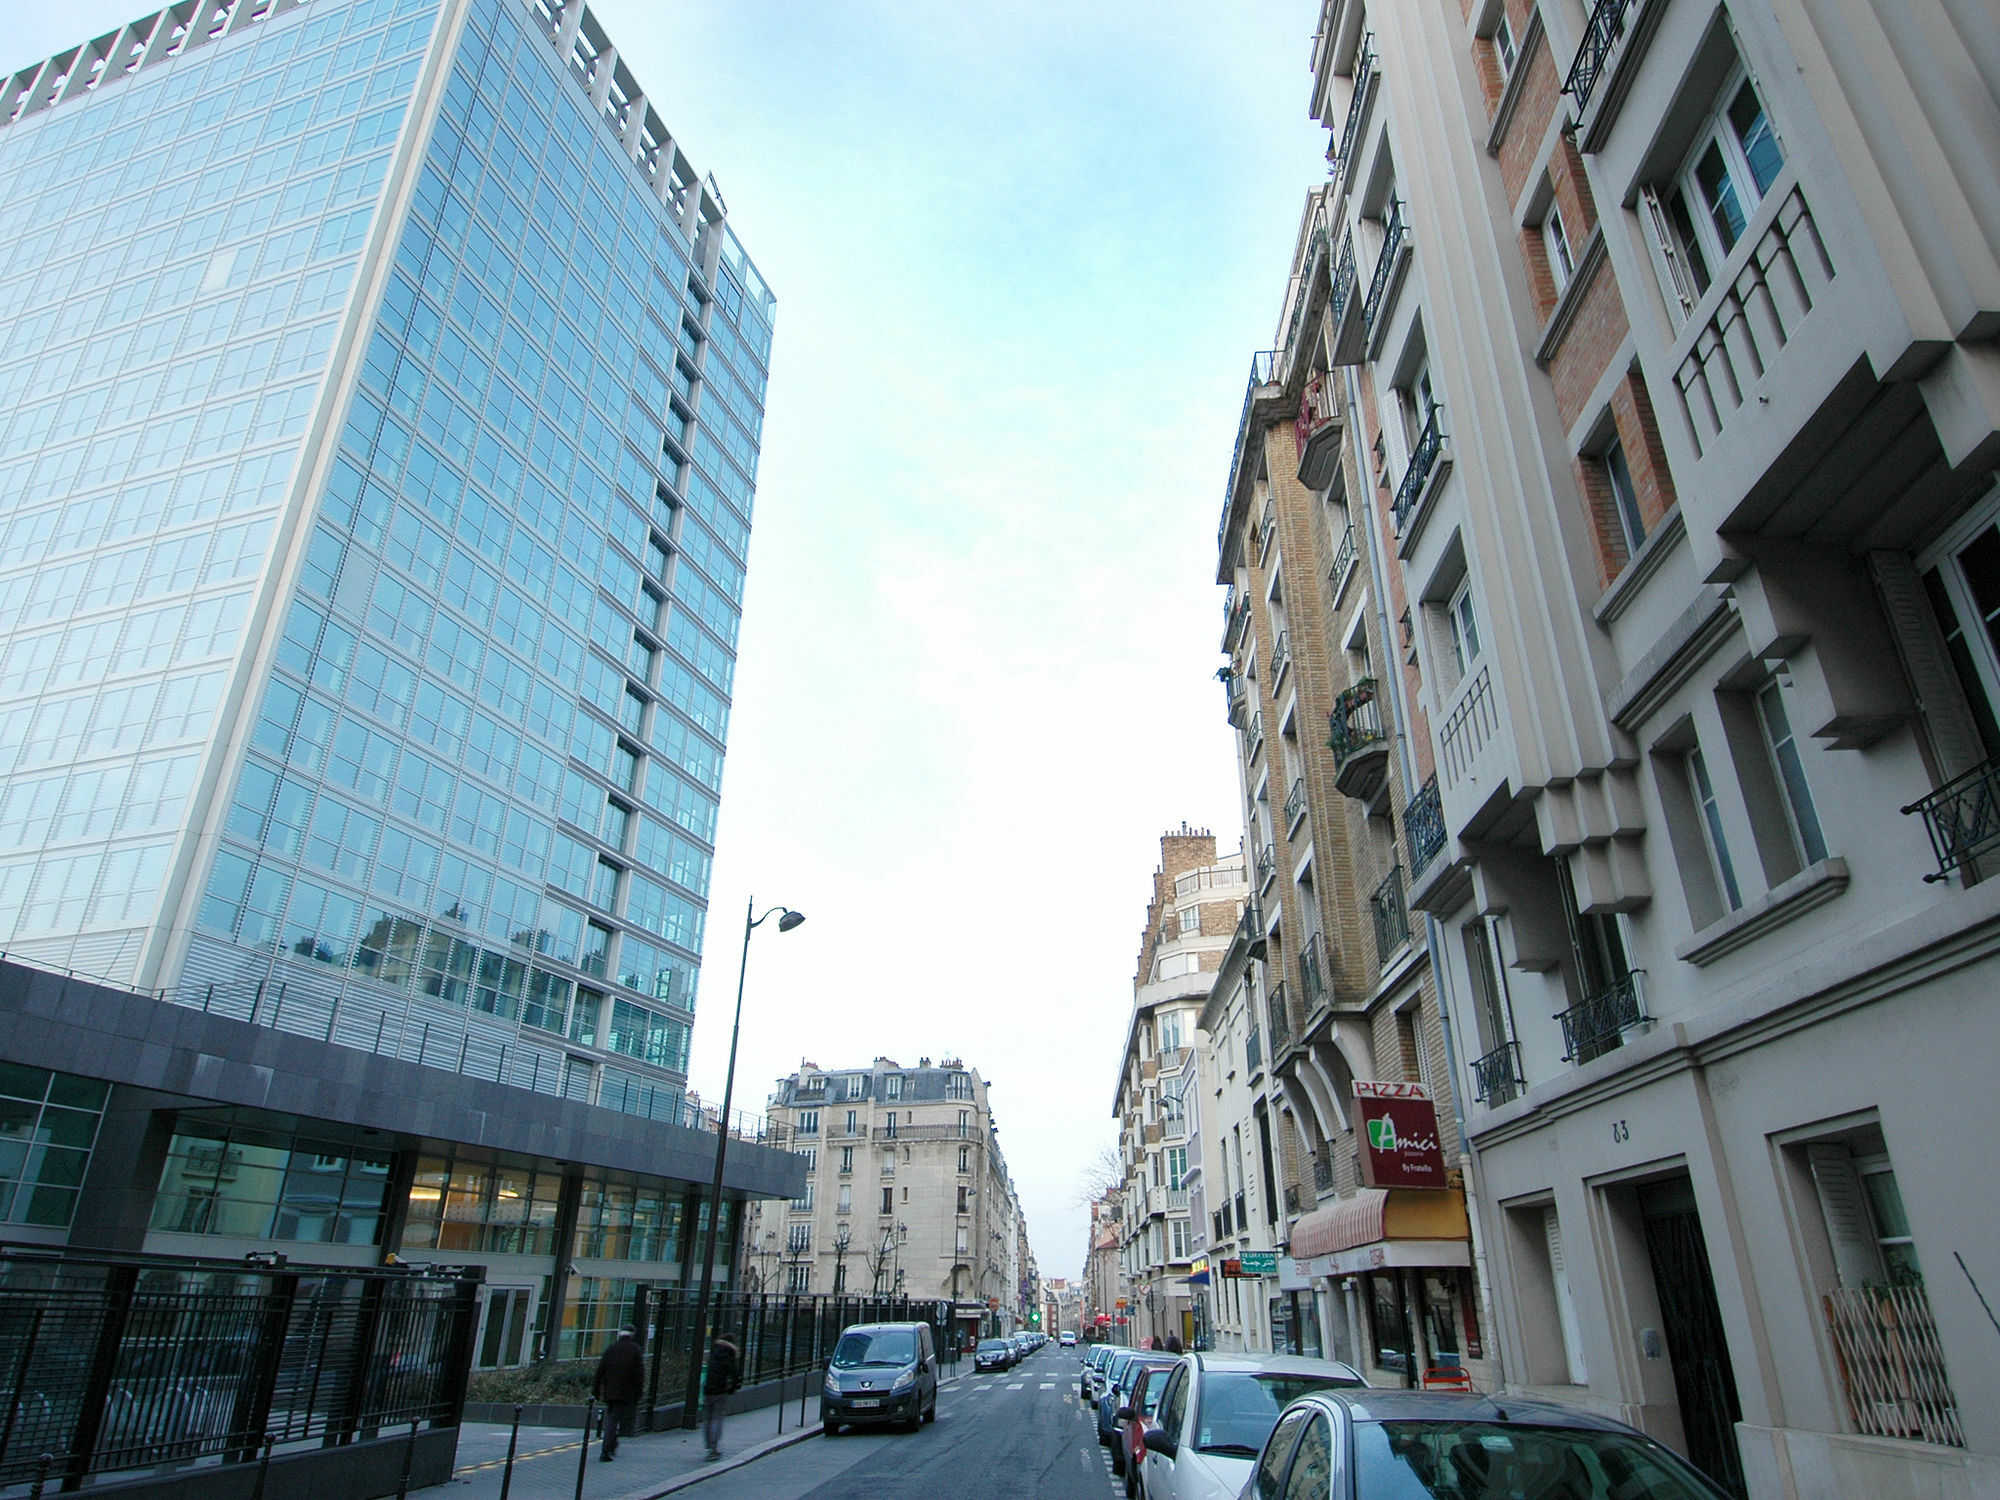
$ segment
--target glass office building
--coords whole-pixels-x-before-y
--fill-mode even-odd
[[[698,177],[585,7],[509,0],[188,0],[12,76],[0,105],[0,865],[0,948],[41,967],[66,967],[262,1024],[657,1118],[678,1118],[694,1007],[771,333],[772,298]]]

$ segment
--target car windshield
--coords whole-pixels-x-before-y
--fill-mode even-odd
[[[1356,1387],[1363,1383],[1354,1377],[1254,1371],[1209,1371],[1200,1397],[1195,1445],[1201,1453],[1250,1459],[1257,1457],[1284,1407],[1301,1395],[1318,1390]]]
[[[978,1352],[983,1353],[1006,1352],[1009,1347],[1004,1341],[996,1339],[982,1340],[978,1346]]]
[[[1141,1400],[1143,1414],[1150,1416],[1156,1412],[1169,1378],[1167,1373],[1160,1373],[1147,1380]]]
[[[1420,1422],[1357,1423],[1355,1437],[1358,1492],[1385,1500],[1501,1500],[1505,1497],[1547,1496],[1570,1500],[1618,1500],[1643,1495],[1649,1500],[1720,1500],[1720,1492],[1672,1454],[1643,1438],[1615,1431],[1489,1423]]]
[[[885,1329],[870,1332],[850,1331],[841,1336],[831,1363],[837,1368],[892,1367],[913,1363],[916,1357],[916,1336],[909,1329]]]

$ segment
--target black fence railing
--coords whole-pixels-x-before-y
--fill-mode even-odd
[[[1329,746],[1335,754],[1337,765],[1363,749],[1383,743],[1385,737],[1376,693],[1377,685],[1373,678],[1364,678],[1337,695],[1329,717]]]
[[[1256,863],[1257,882],[1259,890],[1272,879],[1276,869],[1276,856],[1274,847],[1267,844],[1258,851]]]
[[[745,1386],[784,1380],[820,1370],[830,1358],[843,1330],[857,1324],[881,1322],[921,1322],[929,1325],[941,1361],[955,1362],[959,1352],[952,1302],[892,1296],[720,1293],[710,1299],[710,1337],[726,1335],[739,1346]],[[647,1405],[657,1421],[682,1407],[688,1395],[689,1347],[696,1300],[693,1288],[645,1288],[633,1315],[634,1326],[646,1329]],[[854,1254],[860,1276],[869,1275],[866,1254]]]
[[[1333,1187],[1333,1173],[1331,1161],[1323,1156],[1314,1158],[1313,1169],[1313,1180],[1316,1193],[1323,1194],[1330,1192]]]
[[[1556,1017],[1562,1024],[1566,1049],[1563,1061],[1586,1062],[1621,1045],[1624,1032],[1648,1021],[1640,994],[1638,971],[1633,971]]]
[[[1636,0],[1597,0],[1562,91],[1572,97],[1578,115],[1584,112],[1600,78],[1612,49],[1623,32]]]
[[[1321,955],[1321,940],[1319,934],[1313,934],[1300,953],[1299,968],[1301,987],[1308,1016],[1328,995]]]
[[[1393,518],[1397,533],[1400,537],[1406,529],[1442,452],[1444,436],[1439,423],[1440,409],[1434,402],[1428,410],[1424,424],[1398,486],[1393,503]]]
[[[1476,1099],[1490,1107],[1497,1107],[1517,1097],[1525,1086],[1520,1063],[1518,1043],[1509,1041],[1471,1063]]]
[[[1401,867],[1394,867],[1371,895],[1370,899],[1376,940],[1378,963],[1384,964],[1409,941],[1410,931]]]
[[[1335,161],[1336,176],[1347,176],[1356,139],[1375,71],[1376,57],[1373,33],[1363,35],[1353,75],[1353,89]]]
[[[1404,816],[1405,834],[1413,875],[1422,872],[1446,845],[1448,836],[1441,805],[1441,797],[1437,778],[1434,773],[1406,806]]]
[[[1268,1025],[1271,1061],[1275,1064],[1291,1043],[1292,1031],[1288,1009],[1288,998],[1285,984],[1281,982],[1272,987],[1268,996]]]
[[[1254,1073],[1262,1066],[1262,1032],[1253,1024],[1250,1029],[1245,1043],[1245,1057],[1246,1067],[1249,1072]]]
[[[1301,819],[1305,817],[1308,809],[1306,789],[1302,777],[1298,777],[1293,780],[1284,804],[1285,824],[1288,833],[1296,829]]]
[[[1377,320],[1384,308],[1388,290],[1406,234],[1406,228],[1401,200],[1390,202],[1384,225],[1384,238],[1363,306],[1363,325],[1371,337],[1376,330]]]
[[[2000,847],[2000,759],[1988,761],[1942,785],[1922,799],[1900,809],[1906,815],[1921,814],[1940,868],[1924,878],[1928,882],[1936,882]]]
[[[264,1452],[340,1446],[418,1425],[454,1426],[461,1417],[484,1267],[356,1268],[197,1259],[150,1255],[86,1256],[16,1245],[0,1248],[0,1485],[32,1482],[44,1455],[53,1455],[48,1481],[73,1490],[94,1476],[249,1463]]]

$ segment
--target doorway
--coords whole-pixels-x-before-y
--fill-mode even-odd
[[[1742,1413],[1691,1181],[1683,1176],[1641,1186],[1638,1202],[1690,1462],[1737,1496],[1746,1493],[1741,1456],[1734,1428]]]

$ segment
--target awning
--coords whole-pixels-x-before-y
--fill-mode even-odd
[[[1469,1226],[1461,1190],[1362,1188],[1354,1195],[1303,1216],[1293,1227],[1289,1243],[1290,1254],[1308,1276],[1346,1274],[1395,1266],[1461,1266],[1469,1264]]]

